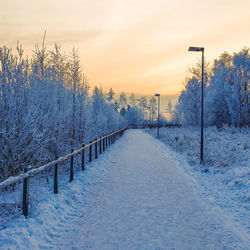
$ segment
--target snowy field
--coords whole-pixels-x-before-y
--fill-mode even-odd
[[[199,164],[200,150],[200,130],[193,128],[160,128],[160,140],[170,147],[173,151],[178,153],[176,157],[180,160],[188,161],[189,164],[184,164],[184,166],[191,166],[186,169],[190,175],[194,176],[205,189],[204,195],[212,204],[216,204],[231,214],[234,214],[234,218],[239,221],[249,230],[250,228],[250,218],[249,214],[250,206],[250,183],[249,179],[250,175],[250,129],[225,128],[219,131],[214,127],[204,129],[204,166]],[[146,131],[156,137],[157,135],[157,129],[147,129]]]
[[[140,130],[129,130],[97,160],[87,165],[85,172],[79,172],[74,181],[61,187],[57,196],[52,193],[41,193],[39,200],[33,205],[28,221],[22,215],[10,221],[0,232],[0,249],[249,249],[249,228],[222,207],[218,205],[213,196],[207,197],[210,191],[205,184],[201,184],[201,179],[199,179],[185,159],[158,140]],[[246,224],[250,217],[244,217]],[[209,170],[208,175],[213,175]],[[240,217],[246,214],[239,214]]]

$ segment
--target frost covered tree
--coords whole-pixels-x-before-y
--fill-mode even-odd
[[[112,88],[110,88],[110,89],[106,95],[106,98],[109,103],[113,103],[114,101],[114,94],[115,94]]]
[[[140,109],[144,112],[146,110],[147,106],[147,100],[145,96],[142,96],[139,100],[139,105]]]
[[[108,103],[101,90],[95,89],[92,98],[89,93],[89,84],[81,69],[79,57],[77,50],[73,49],[71,56],[65,56],[61,51],[60,45],[55,44],[54,50],[47,51],[45,44],[45,35],[41,46],[36,45],[31,59],[24,58],[24,52],[21,45],[18,42],[15,53],[7,47],[0,47],[0,181],[4,179],[22,172],[24,167],[29,165],[36,167],[55,159],[55,154],[59,156],[69,152],[72,146],[77,147],[96,137],[109,133],[126,125],[125,120],[116,112],[113,105]]]
[[[131,107],[134,107],[136,104],[136,99],[134,93],[132,93],[129,98],[129,103]]]
[[[208,125],[215,125],[219,128],[221,128],[225,122],[225,124],[230,124],[229,109],[228,110],[227,96],[228,94],[226,90],[228,84],[227,81],[228,75],[228,71],[223,62],[221,61],[215,61],[215,65],[213,71],[213,75],[211,76],[211,80],[209,85],[207,89],[207,93],[205,101],[206,111],[206,121]]]
[[[153,121],[157,119],[157,105],[155,97],[151,97],[149,101],[149,105],[151,110],[151,116],[152,116],[151,118]]]
[[[145,96],[142,96],[139,100],[139,107],[142,112],[144,116],[144,120],[145,119],[147,108],[147,100]]]
[[[73,98],[72,103],[72,147],[74,146],[74,142],[76,138],[76,92],[79,87],[82,75],[80,63],[80,60],[78,50],[74,49],[76,48],[74,46],[72,52],[70,59],[69,68],[69,73],[72,83],[73,92],[72,94]]]
[[[245,48],[238,53],[231,55],[225,52],[215,61],[212,70],[208,70],[205,74],[204,107],[205,121],[206,125],[221,127],[225,124],[237,126],[250,126],[249,90],[250,82],[250,60],[249,49]],[[178,117],[182,124],[195,125],[199,125],[199,117],[200,101],[198,97],[199,93],[200,71],[199,67],[192,67],[190,71],[192,72],[194,78],[188,79],[184,90],[182,91],[177,104],[175,112],[175,118]]]
[[[179,116],[181,117],[181,121],[182,123],[187,125],[198,126],[200,123],[200,97],[201,93],[200,88],[200,84],[197,79],[197,78],[194,77],[187,81],[187,82],[185,86],[185,90],[182,91],[179,97],[178,103],[179,103],[178,111],[180,112]]]
[[[245,125],[250,124],[250,107],[249,101],[250,87],[250,58],[249,49],[244,49],[238,53],[234,55],[233,60],[233,80],[234,78],[233,84],[233,88],[232,90],[234,99],[239,98],[240,108],[239,106],[240,112],[240,123],[241,125]]]
[[[102,133],[112,132],[114,130],[118,127],[123,126],[125,126],[125,122],[117,112],[115,112],[114,107],[113,105],[106,102],[103,94],[102,90],[95,87],[93,91],[92,100],[91,118],[92,122],[92,132],[94,135],[94,137],[98,137],[102,135]]]
[[[238,53],[236,53],[232,56],[225,52],[220,56],[219,60],[215,60],[213,71],[209,87],[207,93],[206,100],[206,104],[209,109],[208,118],[209,116],[208,123],[210,125],[222,126],[224,124],[232,124],[235,126],[245,125],[249,124],[249,105],[248,101],[250,76],[249,78],[250,70],[249,66],[250,62],[249,51],[248,49],[244,49]]]
[[[60,45],[56,43],[54,46],[54,50],[49,51],[49,56],[48,63],[51,70],[54,78],[55,78],[56,83],[58,83],[57,94],[57,98],[58,112],[62,111],[61,110],[62,104],[62,92],[64,81],[66,77],[67,73],[67,69],[69,66],[69,62],[68,64],[66,56],[61,53],[61,45]]]
[[[133,127],[139,127],[143,125],[144,121],[144,112],[143,114],[142,110],[138,109],[139,108],[135,106],[133,107],[129,107],[128,110],[125,115],[125,119],[127,120],[128,124],[129,125]]]
[[[120,109],[128,107],[127,106],[127,100],[126,96],[124,92],[122,92],[119,97],[119,103]]]

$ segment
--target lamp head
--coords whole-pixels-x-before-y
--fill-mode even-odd
[[[155,96],[159,96],[161,95],[157,93],[156,95],[155,93]]]
[[[204,51],[204,47],[189,47],[188,51],[196,51],[194,52]]]

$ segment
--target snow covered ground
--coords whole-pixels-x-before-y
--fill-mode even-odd
[[[87,165],[85,172],[79,172],[73,182],[66,184],[59,189],[59,194],[47,193],[40,193],[40,198],[33,204],[28,221],[22,215],[10,221],[0,232],[0,249],[7,249],[144,249],[249,249],[249,228],[222,207],[218,205],[205,184],[202,184],[198,174],[196,175],[186,160],[161,142],[140,130],[129,130],[97,160]],[[247,225],[250,217],[244,217]]]
[[[248,230],[250,230],[250,180],[250,129],[225,127],[221,130],[218,130],[214,127],[204,128],[204,166],[199,164],[200,150],[200,129],[191,127],[183,128],[160,128],[160,140],[162,141],[172,149],[175,156],[179,161],[183,161],[183,166],[186,172],[193,176],[205,190],[202,195],[213,205],[219,207],[233,216],[235,220],[239,222]],[[156,137],[157,135],[157,129],[146,129],[147,132]]]

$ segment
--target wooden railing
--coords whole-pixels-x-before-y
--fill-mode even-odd
[[[37,168],[29,170],[26,168],[24,169],[24,173],[14,177],[10,177],[4,181],[0,182],[0,190],[13,184],[18,182],[23,181],[23,195],[22,208],[23,214],[27,219],[29,208],[29,178],[34,176],[43,171],[49,167],[54,166],[54,194],[58,193],[58,170],[59,164],[69,158],[70,158],[70,173],[69,182],[73,181],[74,177],[74,156],[79,153],[82,152],[81,163],[81,170],[84,171],[85,165],[85,152],[88,147],[89,149],[89,162],[91,162],[93,158],[92,146],[94,146],[94,156],[96,160],[98,157],[98,145],[99,147],[99,155],[106,150],[106,148],[112,144],[116,141],[117,137],[121,136],[127,128],[122,128],[110,134],[106,135],[94,140],[95,141],[90,141],[90,143],[86,145],[83,144],[81,148],[77,149],[72,149],[71,153],[64,156],[60,157],[55,160]]]

